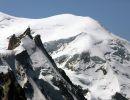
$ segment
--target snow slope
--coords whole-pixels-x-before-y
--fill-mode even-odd
[[[40,19],[33,19],[21,18],[15,17],[2,13],[0,13],[0,33],[4,35],[1,35],[2,42],[8,37],[11,35],[9,34],[18,34],[22,32],[29,26],[32,28],[32,32],[34,32],[34,34],[40,34],[42,38],[43,42],[52,41],[50,40],[55,40],[63,38],[68,38],[68,37],[76,35],[80,33],[84,32],[88,34],[91,34],[92,37],[99,37],[99,39],[101,39],[110,38],[110,34],[112,34],[108,32],[103,28],[102,28],[98,22],[89,17],[85,17],[77,16],[69,14],[56,15],[56,16]],[[5,43],[2,43],[1,43],[0,47],[3,48],[3,45],[1,45]],[[99,34],[95,34],[95,32],[97,33],[101,33]]]
[[[55,60],[57,66],[65,70],[65,71],[70,78],[73,83],[79,85],[84,89],[89,89],[90,93],[86,94],[86,98],[89,100],[98,99],[107,100],[111,100],[112,95],[113,95],[117,92],[121,93],[124,97],[130,98],[130,73],[129,75],[130,67],[130,43],[127,41],[111,33],[104,28],[100,23],[89,17],[84,17],[67,14],[58,15],[46,18],[40,19],[34,19],[22,18],[14,17],[0,12],[0,32],[1,36],[0,43],[0,49],[7,49],[8,43],[8,37],[13,34],[19,35],[29,26],[31,27],[33,35],[40,34],[43,42],[46,48],[51,55]],[[36,57],[33,62],[37,68],[42,63],[34,63],[44,59],[39,59],[41,55],[33,53],[32,58]]]

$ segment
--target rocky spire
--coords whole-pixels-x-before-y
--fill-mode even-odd
[[[20,41],[19,40],[15,35],[16,34],[13,34],[10,39],[9,42],[8,46],[8,50],[11,50],[18,46]]]
[[[20,44],[20,40],[26,36],[27,34],[32,40],[33,38],[31,34],[31,30],[29,26],[24,33],[17,37],[16,36],[14,33],[9,40],[8,49],[9,50],[11,50],[15,48]]]

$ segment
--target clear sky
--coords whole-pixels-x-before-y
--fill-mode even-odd
[[[68,13],[83,16],[89,16],[97,20],[107,29],[111,32],[126,39],[130,41],[130,0],[0,0],[0,11],[14,16],[32,18],[41,18],[55,15],[59,14]]]

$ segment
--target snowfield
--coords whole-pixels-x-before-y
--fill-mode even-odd
[[[1,37],[2,41],[8,37],[12,34],[19,34],[25,30],[29,25],[32,29],[32,33],[33,31],[35,36],[35,34],[40,34],[42,38],[43,42],[44,42],[61,39],[66,38],[77,35],[78,34],[84,32],[90,35],[90,37],[99,37],[98,39],[102,40],[103,39],[110,38],[110,35],[108,34],[112,34],[108,32],[103,28],[102,28],[98,22],[93,19],[89,17],[85,17],[77,16],[69,14],[56,15],[56,16],[40,19],[33,19],[21,18],[15,17],[2,13],[0,13],[0,33],[2,34]],[[95,32],[97,33],[101,33],[99,34],[95,34]],[[3,46],[1,43],[1,47]]]
[[[121,93],[124,96],[130,100],[130,43],[126,40],[113,34],[108,31],[102,26],[101,26],[99,22],[89,17],[84,17],[68,14],[63,14],[41,19],[35,19],[21,18],[8,15],[0,12],[0,55],[8,55],[13,52],[5,51],[8,46],[9,37],[14,34],[18,35],[24,32],[28,26],[32,29],[32,35],[34,36],[40,34],[43,43],[46,49],[55,61],[58,67],[63,69],[74,84],[79,85],[84,89],[89,90],[89,92],[84,96],[89,100],[111,100],[113,95],[117,92]],[[33,66],[35,66],[34,69],[44,65],[47,61],[44,58],[40,50],[36,47],[36,52],[32,51],[36,44],[26,38],[25,38],[21,44],[25,48],[19,47],[12,51],[17,53],[15,54],[22,52],[26,48],[32,60]],[[46,98],[40,93],[39,93],[38,89],[32,79],[30,80],[35,90],[34,92],[38,93],[38,96],[43,96],[40,98]],[[6,73],[7,66],[0,66],[0,73],[4,68],[3,72]],[[39,77],[44,78],[41,74]]]

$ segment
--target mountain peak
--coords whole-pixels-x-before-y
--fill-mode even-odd
[[[70,14],[66,14],[56,15],[51,17],[40,19],[29,19],[25,18],[13,17],[9,15],[7,15],[3,13],[1,13],[0,16],[1,21],[0,22],[0,32],[4,34],[3,36],[2,34],[2,41],[6,40],[5,38],[9,37],[12,34],[19,34],[26,29],[27,26],[29,26],[31,27],[34,34],[40,34],[43,41],[44,42],[55,40],[62,39],[70,37],[77,35],[81,33],[86,33],[91,36],[91,37],[100,39],[101,40],[107,39],[112,37],[110,33],[106,30],[95,20],[89,17],[86,17],[78,16]],[[6,42],[2,42],[2,44],[0,46],[1,49],[1,46],[8,46],[4,43]]]

